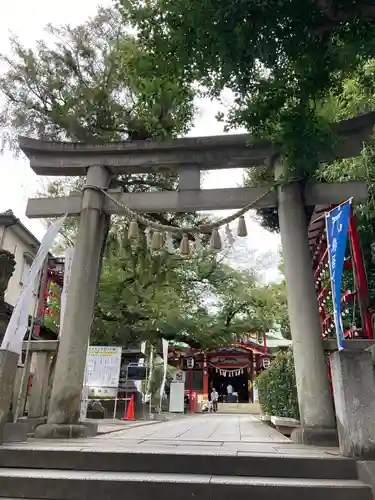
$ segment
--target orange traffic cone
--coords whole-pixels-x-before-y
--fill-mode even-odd
[[[131,396],[131,397],[124,420],[127,420],[134,421],[134,396]]]

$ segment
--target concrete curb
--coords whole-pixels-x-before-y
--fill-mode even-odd
[[[146,421],[132,424],[124,425],[123,427],[111,430],[105,431],[101,431],[99,426],[98,428],[97,435],[102,435],[111,434],[119,432],[123,432],[129,429],[157,424],[160,424],[164,422],[162,421],[155,421],[151,420],[153,421]]]

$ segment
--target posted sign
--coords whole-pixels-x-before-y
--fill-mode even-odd
[[[117,388],[119,384],[119,380],[121,361],[122,347],[96,346],[90,346],[88,350],[86,365],[86,376],[85,385],[89,387],[110,387]]]

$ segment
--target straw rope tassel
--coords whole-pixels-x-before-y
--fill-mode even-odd
[[[180,254],[184,256],[188,256],[190,253],[190,249],[188,235],[187,233],[184,233],[181,240],[180,247]]]
[[[128,232],[128,239],[134,241],[134,240],[138,240],[139,236],[139,228],[138,223],[136,219],[134,219],[130,222]]]
[[[246,223],[244,216],[240,216],[238,220],[238,222],[237,235],[240,237],[246,237],[248,234],[247,230]]]
[[[212,231],[210,241],[210,246],[211,250],[215,251],[219,251],[222,249],[222,245],[221,238],[219,232],[217,228],[214,228]]]
[[[163,241],[163,236],[161,232],[159,231],[154,231],[152,237],[151,246],[151,250],[154,251],[160,251],[162,248],[164,242]]]

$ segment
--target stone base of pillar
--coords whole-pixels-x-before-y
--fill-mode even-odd
[[[332,381],[336,412],[339,441],[341,454],[347,457],[364,458],[375,458],[375,428],[374,424],[375,414],[375,385],[373,361],[370,351],[342,351],[333,353],[331,357]]]
[[[34,434],[35,429],[39,426],[45,424],[47,421],[47,417],[36,417],[38,418],[31,417],[33,418],[27,417],[22,417],[18,419],[19,424],[20,423],[24,423],[27,425],[28,433],[30,434]]]
[[[327,447],[337,447],[339,443],[337,430],[333,428],[322,428],[316,427],[312,428],[308,428],[297,428],[292,431],[291,435],[291,439],[294,443],[299,444],[316,446]]]
[[[38,426],[35,430],[34,437],[44,439],[66,439],[83,438],[92,435],[91,430],[86,425],[82,424],[47,424],[49,423]]]
[[[9,422],[4,425],[2,432],[2,441],[5,445],[5,443],[13,443],[26,442],[28,437],[28,427],[26,423],[22,423],[18,422],[14,423]]]
[[[17,354],[6,350],[0,350],[0,443],[2,442],[2,438],[4,425],[9,421],[9,412],[12,400],[14,385],[17,369],[19,357]]]

